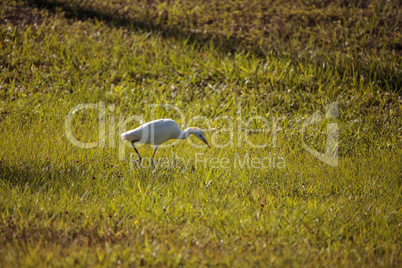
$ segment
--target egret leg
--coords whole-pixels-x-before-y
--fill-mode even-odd
[[[131,141],[131,144],[137,154],[139,158],[139,162],[141,165],[141,161],[142,159],[135,146],[134,147],[134,142],[136,141]]]
[[[153,154],[151,158],[152,163],[154,166],[154,156],[159,146],[155,146]]]

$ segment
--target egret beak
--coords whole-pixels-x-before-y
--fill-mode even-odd
[[[201,140],[210,148],[211,148],[207,141],[207,140],[202,137],[201,136]]]

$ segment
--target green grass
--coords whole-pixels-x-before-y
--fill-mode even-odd
[[[399,267],[402,263],[401,205],[402,179],[401,129],[402,125],[401,6],[394,1],[284,1],[266,2],[237,0],[226,3],[210,1],[58,1],[7,1],[0,3],[0,259],[3,266],[247,266],[384,266]],[[230,142],[230,132],[207,132],[207,139],[215,144],[212,149],[192,147],[186,140],[157,152],[158,168],[137,168],[130,160],[133,150],[119,140],[119,133],[139,125],[139,120],[124,120],[136,114],[144,122],[157,118],[182,119],[174,109],[151,108],[155,105],[171,104],[181,111],[187,120],[200,115],[209,120],[193,121],[192,125],[219,129],[232,127],[224,116],[234,119],[234,145],[222,149],[215,145]],[[70,143],[65,132],[65,121],[68,113],[76,106],[84,103],[105,104],[105,137],[100,139],[104,146],[87,149],[79,148]],[[302,127],[307,117],[337,100],[339,106],[339,116],[309,127],[304,134],[307,145],[323,152],[326,138],[326,124],[336,122],[339,127],[339,166],[333,167],[320,161],[302,147]],[[99,109],[74,113],[72,132],[81,142],[99,142]],[[250,120],[257,115],[269,118],[269,132],[248,134],[241,130],[240,139],[236,128],[264,128],[260,120]],[[239,166],[244,159],[262,159],[270,156],[277,164],[266,167]],[[254,144],[268,143],[268,148],[258,149],[244,142],[246,134]],[[152,149],[148,145],[138,148],[142,156],[151,157]],[[229,168],[216,168],[216,161],[227,161]],[[190,143],[201,144],[194,137]],[[273,121],[278,121],[274,132]]]

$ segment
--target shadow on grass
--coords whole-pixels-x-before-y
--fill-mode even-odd
[[[227,40],[225,36],[220,36],[215,33],[211,34],[198,33],[194,33],[182,30],[180,27],[170,25],[166,27],[162,25],[154,23],[150,20],[136,20],[132,18],[123,17],[119,14],[114,14],[112,11],[91,9],[73,4],[58,1],[38,0],[25,0],[29,5],[41,9],[46,9],[54,13],[64,12],[65,18],[82,20],[95,19],[115,27],[123,27],[146,32],[150,32],[161,35],[165,38],[182,38],[190,41],[190,43],[196,43],[200,45],[204,45],[213,42],[216,47],[221,51],[227,53],[233,53],[245,46],[245,42],[238,38],[232,37]],[[259,57],[265,57],[266,55],[263,49],[255,45],[248,45],[249,52]]]
[[[77,170],[70,168],[62,168],[55,170],[43,164],[36,166],[25,164],[24,162],[17,165],[10,165],[0,164],[0,181],[4,182],[8,182],[12,187],[28,188],[37,190],[40,189],[45,190],[47,186],[53,187],[55,182],[62,182],[64,177],[69,176],[73,176],[75,172],[78,176],[79,174]]]
[[[293,61],[301,60],[311,62],[310,56],[303,51],[286,51],[284,45],[292,41],[286,39],[297,38],[290,36],[285,37],[275,36],[278,42],[270,44],[266,47],[262,47],[249,40],[231,35],[229,38],[221,34],[214,32],[210,33],[185,31],[184,27],[168,25],[153,22],[151,17],[143,20],[138,20],[122,16],[118,11],[113,8],[107,10],[93,9],[76,4],[62,1],[46,0],[24,0],[28,5],[40,9],[46,9],[53,13],[58,13],[63,12],[66,18],[82,20],[95,19],[113,27],[123,27],[139,31],[150,32],[155,34],[159,34],[165,38],[175,38],[189,40],[189,42],[201,47],[210,43],[214,43],[215,49],[223,53],[247,52],[256,57],[264,59],[269,55],[274,55],[284,57]],[[402,76],[400,70],[387,64],[378,64],[378,66],[360,61],[361,55],[356,55],[350,59],[346,57],[343,63],[336,66],[338,72],[343,76],[353,76],[359,80],[361,76],[372,82],[377,84],[386,91],[390,90],[400,94],[402,93]],[[328,64],[330,53],[323,53],[323,55],[313,59],[314,63],[321,67],[324,63]],[[397,46],[397,53],[401,53]],[[284,50],[285,54],[280,51]],[[399,66],[398,60],[396,65]]]

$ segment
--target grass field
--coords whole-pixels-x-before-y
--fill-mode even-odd
[[[400,267],[402,263],[402,139],[402,5],[396,1],[295,1],[234,1],[34,0],[5,0],[0,3],[0,260],[4,267],[37,266],[316,266],[373,266]],[[183,125],[203,127],[213,148],[196,147],[202,143],[193,137],[159,150],[156,155],[158,166],[136,166],[134,150],[118,138],[120,133],[156,118],[173,118]],[[334,152],[332,165],[313,156],[306,147],[325,153],[330,126],[339,128],[330,151]],[[311,115],[321,110],[321,121],[305,127]],[[145,159],[152,155],[151,146],[142,146],[138,149]],[[338,113],[324,112],[330,104],[337,106]],[[83,104],[87,104],[86,109],[77,110]],[[266,130],[249,133],[251,129]]]

